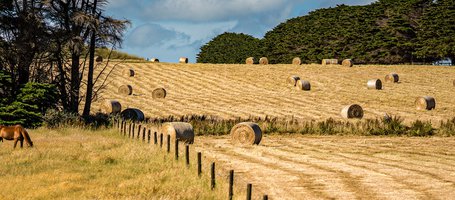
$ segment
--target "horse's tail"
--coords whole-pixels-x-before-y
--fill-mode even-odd
[[[20,128],[20,132],[24,138],[27,143],[28,143],[30,147],[33,147],[33,142],[32,142],[28,133],[25,128],[24,129],[21,125]]]

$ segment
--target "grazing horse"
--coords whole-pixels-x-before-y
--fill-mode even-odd
[[[29,135],[25,129],[21,125],[9,126],[4,126],[0,125],[0,141],[4,142],[3,141],[3,139],[8,140],[14,140],[14,148],[16,148],[18,140],[19,142],[20,140],[20,146],[22,149],[24,138],[27,143],[29,147],[33,147],[33,143],[31,140]]]

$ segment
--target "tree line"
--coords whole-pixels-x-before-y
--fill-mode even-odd
[[[9,124],[20,123],[30,126],[38,125],[42,115],[47,108],[57,108],[66,112],[79,114],[81,102],[85,102],[82,115],[87,118],[90,114],[91,103],[100,88],[94,87],[97,81],[101,82],[99,74],[95,74],[95,67],[101,67],[100,73],[109,73],[108,65],[101,65],[95,62],[95,48],[100,47],[109,47],[113,49],[121,45],[123,34],[130,22],[126,20],[119,20],[106,15],[103,9],[107,5],[107,0],[1,0],[0,5],[0,94],[3,98],[0,102],[0,124]],[[37,114],[32,120],[26,118],[32,116],[29,112]],[[85,87],[85,91],[81,91],[81,86]]]
[[[312,11],[307,15],[290,19],[267,32],[262,40],[248,35],[233,33],[225,33],[216,37],[202,47],[197,57],[197,63],[244,63],[246,58],[252,56],[267,56],[270,63],[290,63],[294,57],[300,57],[304,63],[319,63],[323,58],[353,59],[356,64],[393,64],[416,63],[431,63],[443,59],[455,60],[455,0],[380,0],[369,5],[363,6],[356,6],[338,5],[333,8],[325,8]]]

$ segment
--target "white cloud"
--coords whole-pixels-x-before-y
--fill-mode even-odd
[[[134,27],[128,31],[123,50],[148,58],[151,53],[163,61],[173,62],[178,55],[185,55],[194,61],[200,46],[204,44],[216,36],[224,32],[238,32],[260,37],[277,25],[289,19],[318,8],[333,7],[338,4],[357,5],[365,5],[374,2],[373,0],[111,0],[106,9],[108,14],[121,19],[126,18],[131,20]]]
[[[140,26],[133,29],[128,35],[126,41],[126,45],[130,47],[135,47],[142,48],[152,46],[165,46],[169,45],[169,42],[177,42],[177,41],[181,42],[186,43],[185,41],[189,41],[190,36],[173,30],[167,29],[157,24],[145,24]]]

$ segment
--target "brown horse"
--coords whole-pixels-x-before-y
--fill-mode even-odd
[[[3,139],[8,140],[14,140],[14,148],[16,148],[18,140],[19,142],[20,140],[20,146],[22,149],[24,138],[27,143],[29,147],[33,147],[33,143],[31,140],[29,135],[25,129],[21,125],[9,126],[4,126],[0,125],[0,141],[4,142],[3,141]]]

